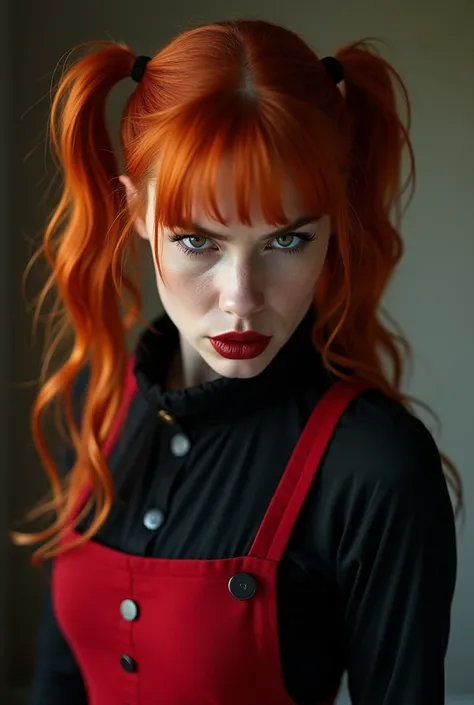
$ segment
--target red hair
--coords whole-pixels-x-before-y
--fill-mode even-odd
[[[328,370],[340,377],[349,372],[376,384],[382,391],[408,406],[408,398],[400,391],[404,357],[409,349],[402,337],[389,329],[378,316],[382,295],[403,251],[402,240],[393,220],[408,188],[411,195],[414,182],[414,157],[408,134],[410,114],[406,89],[397,71],[364,40],[338,50],[345,78],[341,92],[314,51],[294,32],[261,20],[219,22],[191,29],[177,37],[150,60],[143,77],[126,104],[121,121],[121,144],[125,170],[139,190],[134,212],[127,210],[118,164],[106,124],[106,103],[113,86],[130,76],[135,57],[126,44],[107,42],[95,46],[69,69],[60,82],[51,110],[51,139],[63,172],[64,184],[61,199],[47,227],[41,250],[52,270],[39,302],[39,307],[53,289],[57,295],[53,314],[61,325],[45,360],[45,368],[54,350],[71,332],[74,340],[67,361],[45,380],[32,412],[34,440],[52,486],[53,500],[36,510],[36,515],[53,507],[57,518],[47,530],[34,534],[15,534],[16,543],[44,543],[33,555],[34,562],[55,555],[83,483],[91,480],[98,509],[95,519],[85,538],[92,536],[105,521],[113,500],[113,485],[102,448],[118,411],[125,384],[127,334],[139,319],[141,311],[134,219],[144,208],[149,180],[157,178],[155,252],[159,268],[159,226],[175,227],[190,223],[192,202],[199,187],[207,215],[225,224],[215,196],[216,171],[224,156],[233,155],[237,211],[242,223],[250,224],[250,196],[257,193],[265,220],[275,226],[286,222],[280,187],[284,178],[290,176],[309,211],[331,214],[334,232],[322,275],[315,288],[316,323],[313,340]],[[63,485],[41,430],[42,416],[54,400],[61,401],[76,460]],[[71,384],[86,363],[91,375],[79,425],[74,421],[71,404]],[[462,503],[461,483],[454,466],[445,457],[446,477]],[[402,155],[407,154],[408,178],[402,185]],[[134,277],[124,272],[124,260],[135,262]],[[397,96],[406,110],[403,118],[397,109]]]

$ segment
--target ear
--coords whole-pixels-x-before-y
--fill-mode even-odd
[[[126,192],[127,203],[130,210],[134,207],[137,196],[137,190],[130,178],[126,175],[119,176],[119,180],[125,188]],[[135,228],[140,237],[145,239],[149,239],[145,221],[143,217],[137,217],[135,223]]]

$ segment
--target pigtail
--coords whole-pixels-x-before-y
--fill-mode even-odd
[[[337,225],[338,241],[329,254],[326,271],[319,284],[318,299],[325,302],[316,331],[316,341],[328,366],[338,377],[348,372],[368,380],[409,408],[417,404],[438,418],[428,407],[404,394],[401,389],[405,363],[411,352],[410,346],[391,318],[381,310],[380,303],[393,273],[403,254],[403,243],[399,230],[401,217],[413,194],[415,182],[415,159],[409,136],[410,122],[410,104],[404,83],[394,67],[376,53],[372,44],[362,40],[344,48],[335,55],[342,65],[344,77],[342,91],[345,102],[349,150],[347,181],[349,207],[341,216]],[[446,477],[456,499],[456,511],[462,507],[462,483],[458,472],[449,458],[441,454],[446,471]]]
[[[399,206],[403,193],[409,192],[409,197],[413,196],[415,173],[415,158],[409,136],[411,117],[411,108],[406,88],[400,76],[391,64],[376,53],[374,45],[361,41],[348,46],[337,53],[337,58],[343,63],[345,80],[344,94],[347,110],[352,158],[350,166],[353,202],[357,204],[357,209],[360,219],[373,231],[380,223],[394,216],[393,208]],[[402,161],[405,154],[407,158],[407,178],[403,182],[402,173]],[[401,253],[398,241],[393,253],[396,262],[400,257]]]
[[[48,556],[61,537],[61,532],[85,482],[92,482],[98,507],[97,516],[89,533],[93,533],[110,508],[112,497],[112,482],[102,452],[102,446],[119,408],[125,384],[126,358],[126,330],[133,324],[139,305],[139,294],[121,270],[127,227],[117,162],[106,126],[106,101],[112,88],[130,73],[135,57],[125,46],[107,43],[73,64],[60,83],[51,108],[50,133],[52,145],[63,171],[63,189],[59,203],[45,231],[42,252],[52,272],[40,296],[40,307],[51,292],[57,297],[53,311],[54,321],[59,326],[45,363],[51,358],[51,352],[73,333],[72,350],[65,364],[48,379],[39,392],[32,413],[33,438],[53,489],[53,501],[34,510],[31,516],[39,516],[53,508],[58,518],[44,533],[31,535],[15,534],[16,543],[30,544],[50,538],[33,556],[34,563]],[[70,440],[75,450],[76,462],[68,478],[68,492],[64,490],[51,455],[47,449],[41,427],[44,413],[53,400],[60,401]],[[71,405],[72,382],[86,365],[89,371],[88,389],[84,401],[81,430],[75,423]],[[131,296],[127,318],[122,319],[124,303],[119,292],[124,287]]]
[[[410,107],[405,87],[396,71],[365,42],[358,42],[343,49],[336,55],[343,67],[344,79],[342,90],[345,101],[349,152],[347,168],[348,207],[337,222],[338,241],[328,259],[328,269],[321,281],[319,296],[325,299],[327,315],[319,323],[319,342],[329,366],[350,370],[382,387],[386,393],[401,399],[400,389],[404,355],[409,352],[409,347],[401,335],[394,335],[378,318],[379,304],[390,278],[403,253],[403,245],[396,222],[403,192],[414,187],[414,157],[408,134],[410,114]],[[405,151],[408,157],[408,175],[405,185],[401,183],[402,162]],[[397,106],[397,88],[407,116],[404,123]],[[326,302],[331,290],[340,297],[331,305]]]

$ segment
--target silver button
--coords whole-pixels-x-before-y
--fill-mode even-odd
[[[144,516],[143,523],[148,530],[154,531],[161,527],[164,521],[164,515],[162,511],[158,509],[150,509]]]
[[[138,606],[132,599],[126,599],[121,602],[120,608],[120,613],[124,620],[129,621],[133,621],[137,619],[138,615]]]
[[[186,455],[190,448],[190,441],[184,434],[178,434],[173,436],[171,440],[171,450],[174,455],[180,457]]]

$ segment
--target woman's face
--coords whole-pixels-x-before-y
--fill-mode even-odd
[[[314,297],[315,285],[324,264],[330,233],[330,219],[326,215],[303,212],[295,189],[288,183],[283,194],[285,210],[290,228],[283,232],[264,222],[256,204],[251,207],[252,226],[242,225],[237,219],[232,191],[232,180],[223,167],[217,193],[219,208],[228,221],[227,227],[205,217],[197,201],[193,209],[194,232],[162,230],[161,264],[165,283],[156,269],[158,291],[165,310],[180,332],[185,369],[200,369],[199,382],[217,377],[249,378],[261,373],[288,340],[305,315]],[[146,222],[137,230],[153,244],[154,222],[154,183],[149,188]],[[247,341],[216,341],[214,337],[228,333],[232,337],[252,330]],[[254,341],[254,332],[266,338]]]

